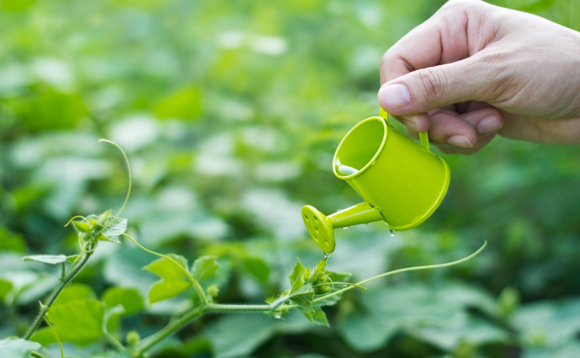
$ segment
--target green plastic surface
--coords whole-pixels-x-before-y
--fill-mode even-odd
[[[384,118],[372,117],[365,119],[348,132],[339,145],[333,160],[333,171],[336,177],[346,181],[366,202],[338,212],[327,217],[311,206],[305,206],[302,211],[305,224],[316,243],[326,252],[334,252],[335,244],[333,228],[350,226],[375,221],[384,220],[391,229],[399,231],[411,229],[423,223],[438,207],[446,194],[450,180],[450,171],[446,162],[429,151],[427,134],[421,134],[421,146],[388,124],[386,112],[380,111]],[[307,220],[306,213],[321,222],[320,226],[314,227],[312,222]]]

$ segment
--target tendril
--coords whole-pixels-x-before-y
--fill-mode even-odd
[[[128,182],[129,180],[127,194],[124,202],[122,206],[116,215],[114,215],[118,217],[124,209],[127,203],[130,196],[132,185],[132,175],[130,166],[128,158],[121,146],[120,146],[116,143],[110,140],[104,139],[99,139],[99,143],[100,142],[108,143],[115,146],[119,149],[123,156],[124,157],[127,168],[128,174]]]
[[[81,218],[86,222],[88,222],[86,218],[85,217],[81,215],[76,215],[78,216],[75,216],[68,221],[64,226],[65,227],[67,227],[73,220],[77,218]]]
[[[357,285],[361,285],[374,280],[384,277],[404,272],[423,270],[430,269],[440,268],[452,266],[468,261],[476,256],[486,248],[487,244],[486,240],[483,245],[476,251],[470,255],[459,260],[451,262],[440,264],[422,266],[418,266],[399,269],[380,274],[364,280],[357,283]],[[354,286],[349,286],[320,297],[313,300],[312,303],[322,301],[331,297],[337,295],[354,288]]]

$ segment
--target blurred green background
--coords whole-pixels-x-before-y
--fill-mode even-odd
[[[0,322],[0,337],[22,333],[37,311],[38,302],[57,282],[58,270],[19,260],[26,254],[76,253],[76,235],[63,225],[72,215],[98,213],[122,205],[128,179],[118,151],[96,140],[102,137],[116,141],[127,151],[133,168],[134,190],[124,214],[140,243],[162,252],[177,252],[191,260],[202,254],[218,255],[222,268],[219,275],[220,302],[258,302],[287,288],[287,276],[297,257],[310,266],[323,256],[303,228],[300,206],[311,203],[327,214],[362,201],[353,190],[332,175],[331,158],[340,139],[358,121],[378,113],[379,61],[383,53],[402,36],[432,15],[445,1],[401,0],[192,1],[188,0],[66,1],[4,0],[0,2],[0,284]],[[580,196],[578,148],[532,144],[498,138],[478,154],[468,157],[442,155],[451,167],[452,178],[449,193],[438,211],[420,228],[391,237],[386,226],[377,223],[337,232],[337,250],[329,260],[329,269],[352,272],[357,280],[391,269],[450,261],[466,256],[488,239],[490,246],[475,260],[454,268],[405,274],[380,281],[367,291],[351,290],[337,306],[326,308],[331,328],[315,326],[296,314],[279,321],[260,314],[206,316],[160,346],[153,355],[161,357],[293,357],[310,358],[333,357],[496,357],[557,358],[580,357],[580,221],[577,213]],[[156,277],[140,268],[156,258],[126,242],[122,245],[102,242],[87,268],[75,281],[91,286],[98,298],[110,287],[133,287],[144,296]],[[505,0],[492,3],[537,14],[580,31],[580,0]],[[163,327],[188,294],[149,306],[121,321],[120,338],[134,328],[144,337]],[[82,346],[65,341],[65,354],[86,357],[100,351],[99,341]],[[60,356],[54,343],[48,350],[52,357]]]

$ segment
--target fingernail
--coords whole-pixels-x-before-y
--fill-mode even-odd
[[[418,132],[420,132],[420,130],[418,126],[418,123],[414,122],[411,120],[403,120],[403,123],[404,125],[409,127]]]
[[[473,145],[468,138],[464,135],[454,135],[448,139],[447,143],[451,145],[465,148],[469,148],[473,147]]]
[[[481,120],[477,128],[479,133],[483,134],[492,132],[497,130],[501,128],[502,124],[500,120],[495,116],[488,116]]]
[[[410,93],[408,89],[405,85],[399,84],[395,84],[391,85],[380,87],[379,96],[383,104],[387,106],[389,110],[401,108],[409,104],[410,102]]]

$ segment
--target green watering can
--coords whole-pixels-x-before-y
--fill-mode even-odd
[[[443,159],[430,152],[427,133],[421,133],[421,146],[388,124],[388,114],[381,109],[380,116],[367,118],[350,130],[338,146],[333,159],[333,171],[336,177],[345,181],[363,198],[364,202],[327,216],[308,204],[302,208],[302,216],[306,227],[312,238],[325,253],[332,253],[335,249],[334,228],[344,228],[355,225],[383,220],[392,230],[401,231],[413,228],[424,222],[438,207],[446,194],[450,180],[450,168]]]

